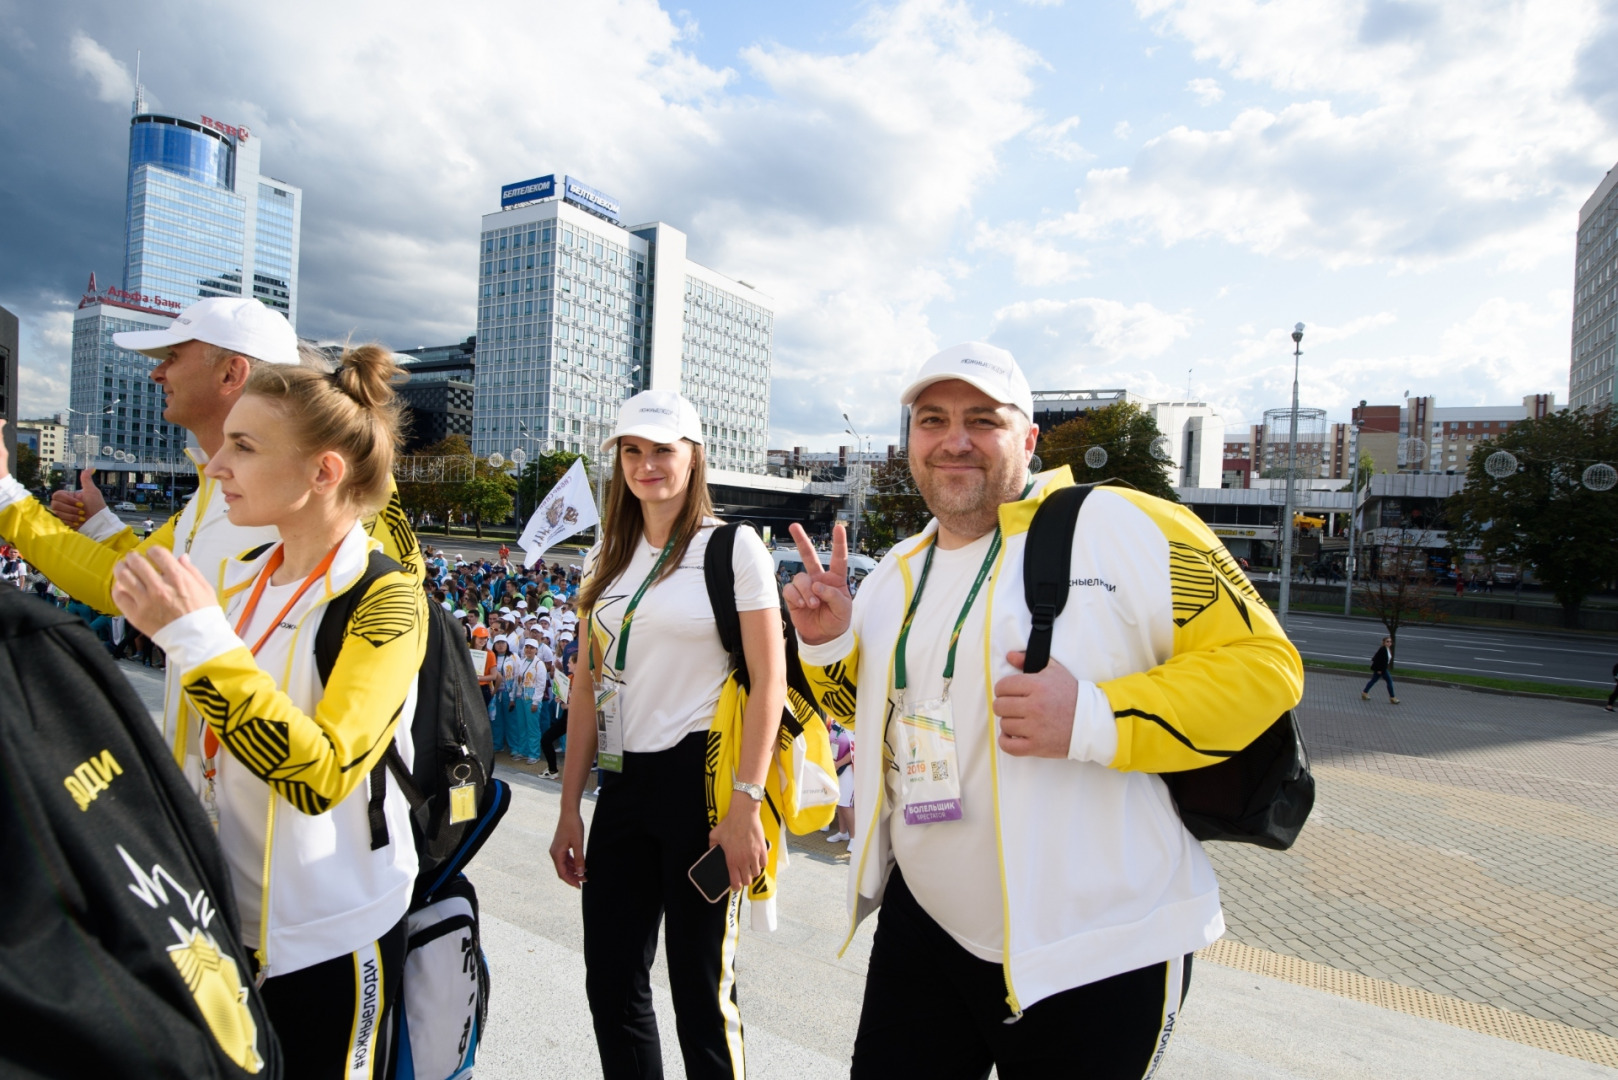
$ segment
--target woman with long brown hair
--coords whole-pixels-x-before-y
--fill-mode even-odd
[[[787,689],[783,634],[771,557],[754,531],[739,529],[731,562],[751,692],[747,698],[735,775],[715,779],[734,790],[723,818],[710,827],[704,746],[733,663],[720,642],[704,576],[704,555],[716,525],[706,481],[701,424],[692,405],[675,392],[652,390],[628,399],[602,452],[615,452],[600,541],[588,556],[580,603],[585,630],[571,687],[561,815],[550,851],[559,877],[582,890],[586,987],[606,1080],[662,1076],[661,1052],[650,992],[649,969],[661,920],[667,916],[668,971],[687,1076],[738,1078],[746,1075],[734,972],[740,893],[765,870],[768,853],[759,807]],[[689,869],[715,846],[722,848],[731,892],[711,903],[690,879]],[[580,800],[595,756],[604,774],[586,848]]]

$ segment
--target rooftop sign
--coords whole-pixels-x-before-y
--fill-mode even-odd
[[[556,181],[555,174],[549,175],[502,186],[500,204],[504,209],[534,201],[550,198],[556,195]]]
[[[224,135],[243,142],[247,141],[250,136],[249,128],[239,127],[223,123],[204,115],[200,117],[202,125]]]
[[[620,210],[618,201],[584,184],[570,176],[566,176],[564,196],[566,200],[605,217],[615,223],[619,222]]]

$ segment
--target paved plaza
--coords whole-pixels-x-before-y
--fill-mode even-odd
[[[1221,880],[1229,934],[1199,959],[1180,1029],[1159,1077],[1174,1080],[1430,1077],[1617,1077],[1618,1022],[1618,721],[1596,706],[1413,685],[1400,686],[1401,705],[1359,700],[1360,679],[1311,671],[1300,715],[1320,786],[1316,811],[1295,848],[1285,854],[1232,845],[1208,846]],[[578,899],[550,870],[547,853],[560,787],[501,757],[501,769],[514,786],[513,808],[469,874],[479,889],[494,983],[492,1013],[478,1074],[486,1078],[599,1076],[583,986]],[[745,933],[737,959],[750,1069],[759,1077],[846,1077],[874,919],[866,922],[841,958],[847,854],[817,837],[794,839],[776,934]],[[670,1076],[682,1076],[661,957],[653,979]],[[151,704],[161,698],[155,678],[137,670],[132,676]]]

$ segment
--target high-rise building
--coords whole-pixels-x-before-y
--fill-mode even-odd
[[[405,452],[414,452],[441,441],[451,435],[464,435],[469,441],[473,433],[476,336],[451,345],[418,347],[396,353],[409,379],[395,389],[408,412],[404,448]]]
[[[774,302],[753,287],[686,259],[686,234],[663,223],[623,227],[617,201],[570,177],[552,175],[503,187],[500,211],[485,215],[481,221],[475,410],[473,448],[478,457],[522,447],[529,454],[564,449],[594,456],[615,421],[620,400],[642,389],[672,389],[692,400],[702,418],[708,463],[713,470],[761,474],[766,470]]]
[[[301,188],[260,174],[262,142],[247,129],[203,116],[198,121],[147,113],[138,90],[131,124],[127,182],[126,245],[123,286],[126,291],[155,299],[160,307],[182,307],[203,296],[251,296],[283,314],[296,327]]]
[[[1577,238],[1569,397],[1571,407],[1609,405],[1615,401],[1615,338],[1618,334],[1618,165],[1609,171],[1580,210]]]
[[[75,315],[71,357],[69,457],[88,456],[121,471],[176,457],[185,445],[185,431],[162,422],[162,396],[148,378],[155,361],[111,344],[114,332],[166,328],[184,307],[203,297],[250,297],[272,308],[296,325],[301,188],[260,174],[261,141],[247,129],[203,116],[196,121],[146,112],[143,88],[136,86],[128,158],[125,252],[122,287],[98,288],[94,273]],[[134,460],[107,462],[118,451]]]
[[[164,329],[173,323],[175,311],[154,304],[152,298],[114,287],[98,289],[94,273],[74,315],[71,352],[68,460],[79,466],[90,460],[100,461],[118,452],[141,459],[164,461],[176,458],[186,445],[186,432],[162,420],[164,401],[160,388],[149,377],[155,362],[147,356],[117,347],[112,339],[116,332]]]

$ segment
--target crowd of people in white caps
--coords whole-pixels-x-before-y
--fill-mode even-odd
[[[158,770],[195,795],[229,877],[220,921],[191,937],[174,965],[231,1067],[295,1077],[469,1076],[490,994],[466,864],[513,797],[494,764],[501,748],[560,783],[551,868],[581,894],[585,986],[602,1072],[611,1080],[662,1076],[650,974],[662,928],[680,1054],[689,1078],[746,1076],[746,1049],[736,966],[744,899],[755,930],[774,930],[788,835],[827,831],[849,847],[848,932],[878,913],[850,1069],[854,1078],[1149,1077],[1159,1067],[1191,981],[1191,955],[1225,932],[1207,838],[1289,845],[1313,801],[1306,765],[1220,773],[1282,786],[1239,794],[1263,819],[1219,820],[1174,779],[1248,753],[1297,754],[1291,711],[1303,693],[1300,657],[1239,567],[1194,514],[1127,487],[1076,485],[1067,468],[1040,471],[1029,383],[1009,352],[976,342],[948,348],[920,364],[894,404],[909,407],[908,466],[933,518],[919,534],[898,541],[854,590],[841,525],[824,552],[791,525],[801,571],[783,579],[758,531],[715,518],[697,409],[674,390],[647,390],[625,400],[600,456],[610,462],[595,539],[580,568],[456,556],[419,546],[391,478],[401,431],[393,354],[377,345],[346,349],[338,362],[300,345],[285,320],[251,300],[203,299],[165,328],[115,334],[117,345],[152,356],[168,420],[191,431],[200,487],[173,519],[136,536],[90,488],[34,495],[13,479],[0,449],[0,525],[10,572],[71,599],[112,650],[137,637],[166,672]],[[78,769],[80,812],[116,777]],[[104,900],[146,917],[144,878]]]

